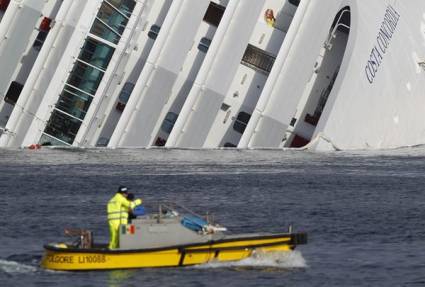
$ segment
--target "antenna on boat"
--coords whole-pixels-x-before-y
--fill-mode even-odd
[[[158,223],[162,222],[161,221],[162,211],[162,204],[159,204],[159,205],[158,209],[159,207],[158,215]]]

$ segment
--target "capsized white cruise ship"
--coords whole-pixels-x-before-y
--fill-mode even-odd
[[[128,0],[12,0],[0,2],[0,65],[6,69],[0,70],[0,147],[26,147],[34,144],[85,147],[107,146],[111,148],[164,146],[168,148],[308,148],[317,150],[382,149],[425,144],[425,124],[420,120],[425,109],[425,0],[334,0],[330,1],[308,0],[146,0],[142,1]],[[20,21],[27,13],[32,21]]]

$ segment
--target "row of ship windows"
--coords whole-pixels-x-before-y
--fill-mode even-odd
[[[211,1],[203,18],[203,21],[213,26],[217,27],[221,20],[225,10],[225,7]],[[132,83],[128,82],[124,84],[119,97],[119,101],[116,106],[116,110],[123,112],[135,85]],[[202,37],[198,45],[198,49],[202,52],[206,54],[212,41],[212,40],[206,37]],[[149,38],[155,41],[157,38],[162,27],[154,23],[150,28],[147,35]]]
[[[270,53],[259,48],[254,46],[255,45],[248,44],[247,48],[244,53],[241,63],[255,70],[267,75],[269,74],[274,64],[276,57]],[[203,53],[207,53],[207,52],[212,41],[210,38],[202,37],[198,45],[198,49]]]
[[[45,132],[69,144],[72,143],[91,103],[94,95],[102,79],[104,73],[114,52],[114,48],[89,37],[86,42],[63,91],[47,126]],[[90,32],[112,43],[117,44],[127,24],[130,15],[135,3],[131,1],[104,1]],[[269,73],[273,65],[275,57],[252,45],[248,45],[243,57],[242,63],[252,68],[257,69],[265,73]],[[210,6],[203,20],[217,27],[226,8],[215,3],[211,2]],[[241,112],[236,119],[233,128],[242,135],[251,116],[247,113]],[[169,113],[162,126],[165,132],[170,132],[177,118],[177,114]],[[120,100],[127,102],[134,85],[128,82],[120,96]],[[211,43],[211,39],[203,37],[198,46],[199,50],[206,53]],[[161,28],[154,24],[147,35],[155,40]],[[131,6],[120,6],[123,2],[131,3]],[[117,7],[127,7],[127,9],[117,11]]]
[[[225,7],[216,3],[212,2],[210,2],[209,6],[203,18],[203,21],[213,26],[218,27],[219,23],[220,23],[224,13],[225,9]],[[200,40],[199,46],[198,44],[198,49],[205,53],[206,53],[208,49],[211,42],[211,39],[205,37]],[[153,24],[155,25],[152,25],[148,33],[148,37],[154,40],[157,38],[161,28],[159,25]]]
[[[109,0],[103,2],[99,10],[94,23],[70,74],[44,132],[46,136],[42,138],[41,143],[45,145],[44,139],[53,137],[64,144],[72,144],[84,119],[106,70],[115,51],[114,45],[118,43],[124,31],[135,4],[135,0]],[[100,37],[99,41],[96,37]]]
[[[206,53],[208,50],[212,40],[208,38],[204,37],[203,38],[202,37],[198,46],[198,49],[202,52]],[[155,24],[153,25],[152,25],[149,32],[148,33],[148,37],[154,40],[157,38],[160,31],[161,27]]]
[[[247,113],[242,111],[238,115],[235,120],[233,125],[233,129],[237,132],[241,134],[243,134],[249,121],[251,117],[251,115]],[[178,117],[178,114],[171,112],[169,112],[166,116],[162,124],[161,129],[164,133],[170,134]]]

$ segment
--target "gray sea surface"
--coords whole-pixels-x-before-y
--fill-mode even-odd
[[[212,150],[116,149],[82,149],[0,150],[0,286],[259,286],[425,286],[425,148],[418,147],[391,151],[314,153],[305,151],[260,150],[256,151]],[[105,205],[120,184],[128,185],[137,196],[142,197],[148,210],[154,202],[165,201],[178,202],[199,213],[209,212],[233,233],[252,232],[283,232],[291,223],[295,231],[306,231],[309,237],[308,245],[299,246],[294,253],[278,256],[252,258],[236,263],[214,263],[186,268],[148,269],[86,272],[51,272],[39,267],[45,243],[64,240],[63,229],[67,227],[78,227],[93,230],[96,242],[106,242],[108,238]]]

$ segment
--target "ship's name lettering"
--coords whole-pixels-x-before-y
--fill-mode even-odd
[[[106,256],[104,255],[89,255],[85,256],[78,256],[78,263],[84,263],[88,264],[99,263],[105,263],[106,261]]]
[[[384,19],[382,23],[376,39],[376,43],[372,50],[366,65],[365,70],[366,77],[369,83],[373,84],[378,72],[380,67],[383,63],[384,57],[388,51],[392,39],[397,29],[401,15],[390,5],[388,5],[386,11]]]
[[[73,258],[73,256],[65,256],[51,255],[47,257],[48,262],[53,263],[71,264],[74,263]]]

